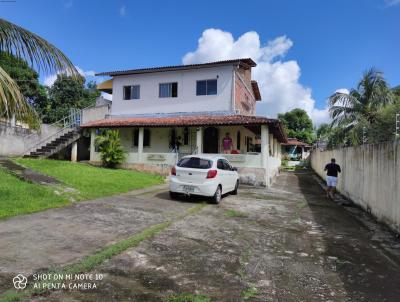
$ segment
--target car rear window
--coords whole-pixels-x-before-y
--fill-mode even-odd
[[[179,161],[177,165],[179,167],[188,168],[203,169],[207,169],[211,168],[212,164],[212,161],[210,160],[200,158],[196,157],[192,157],[188,158],[184,158]]]

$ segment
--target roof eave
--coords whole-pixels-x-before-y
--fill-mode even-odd
[[[149,73],[164,72],[180,70],[185,70],[198,69],[209,68],[217,66],[224,66],[233,65],[237,64],[245,68],[249,68],[254,67],[257,65],[251,58],[246,58],[242,59],[229,60],[213,62],[206,63],[185,65],[169,66],[161,67],[147,68],[127,70],[115,71],[95,73],[96,76],[116,76],[134,74],[142,74]]]

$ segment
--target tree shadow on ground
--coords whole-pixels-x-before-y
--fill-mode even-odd
[[[316,180],[316,175],[313,171],[289,173],[290,180],[293,184],[290,189],[295,193],[301,193],[306,201],[314,219],[322,231],[325,248],[324,255],[332,259],[336,259],[333,267],[335,272],[340,278],[348,296],[353,301],[399,301],[400,293],[400,258],[393,259],[393,255],[389,256],[383,245],[371,230],[355,216],[357,210],[350,212],[327,197],[325,192]],[[332,263],[324,268],[332,271]]]

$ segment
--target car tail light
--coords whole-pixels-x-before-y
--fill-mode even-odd
[[[207,179],[210,179],[216,177],[217,173],[217,170],[209,170],[207,174]]]
[[[175,166],[173,167],[172,167],[171,171],[171,175],[176,175],[176,170]]]

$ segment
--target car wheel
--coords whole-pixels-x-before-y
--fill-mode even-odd
[[[235,189],[230,193],[233,195],[237,195],[238,191],[239,184],[239,180],[237,180],[235,187]]]
[[[173,200],[178,198],[178,193],[174,192],[169,191],[171,192],[169,192],[170,199],[172,199]]]
[[[222,190],[220,184],[217,188],[215,193],[212,199],[215,204],[219,204],[221,200],[222,196]]]

